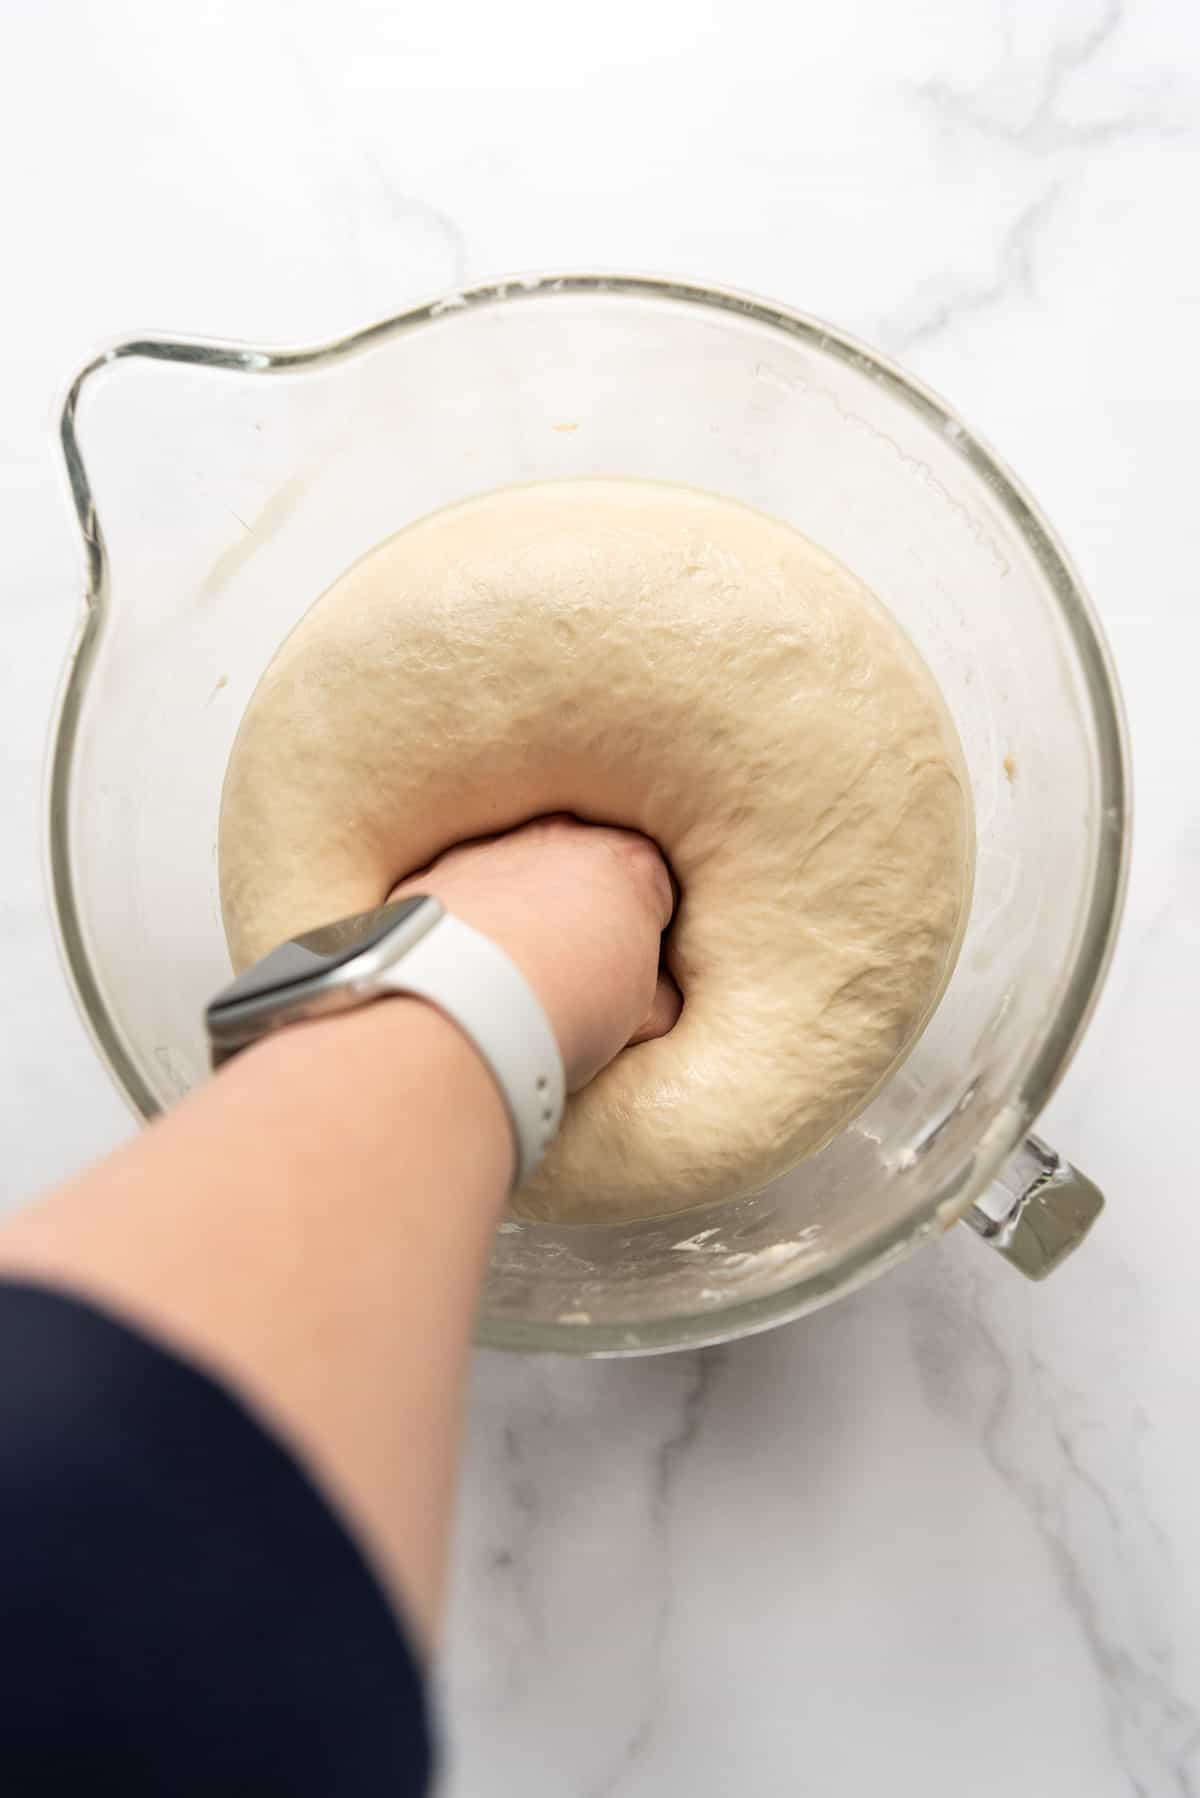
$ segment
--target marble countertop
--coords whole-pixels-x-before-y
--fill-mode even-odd
[[[444,1690],[451,1798],[686,1798],[884,1792],[935,1798],[1182,1798],[1200,1791],[1200,1188],[1193,1117],[1200,988],[1200,511],[1196,491],[1200,15],[1189,0],[878,0],[828,7],[619,0],[591,12],[537,0],[416,10],[376,0],[217,0],[200,11],[141,0],[8,7],[0,31],[0,127],[11,257],[2,295],[5,656],[0,657],[0,947],[6,992],[0,1034],[0,1189],[10,1202],[102,1150],[130,1127],[77,1024],[54,958],[40,878],[40,774],[46,720],[81,586],[51,435],[63,383],[97,343],[141,328],[279,341],[346,330],[440,287],[529,266],[622,266],[682,273],[758,290],[829,318],[895,354],[951,400],[1039,495],[1091,586],[1123,678],[1135,751],[1137,842],[1124,935],[1099,1013],[1042,1126],[1108,1193],[1109,1209],[1083,1252],[1044,1287],[1030,1287],[961,1230],[872,1288],[810,1320],[724,1350],[623,1364],[479,1355],[475,1366]]]

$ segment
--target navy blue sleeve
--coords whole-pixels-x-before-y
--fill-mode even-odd
[[[0,1282],[0,1789],[15,1797],[169,1794],[174,1798],[334,1798],[408,1798],[425,1792],[430,1778],[430,1732],[421,1676],[403,1632],[353,1541],[294,1460],[225,1389],[194,1367],[88,1304],[33,1285]]]

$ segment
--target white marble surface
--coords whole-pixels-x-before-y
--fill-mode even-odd
[[[50,946],[38,862],[43,728],[81,585],[50,438],[55,397],[92,345],[139,327],[278,340],[311,338],[362,322],[440,285],[528,266],[622,265],[706,276],[792,300],[893,351],[950,398],[1033,486],[1094,591],[1125,682],[1136,760],[1138,839],[1125,932],[1103,1004],[1044,1127],[1108,1189],[1110,1208],[1084,1253],[1044,1288],[1030,1288],[961,1232],[862,1295],[802,1324],[721,1352],[620,1365],[479,1356],[473,1389],[446,1687],[452,1798],[693,1798],[878,1792],[945,1798],[1165,1798],[1200,1792],[1200,1238],[1194,1044],[1200,1007],[1200,515],[1196,487],[1200,18],[1193,0],[874,0],[825,7],[618,0],[599,10],[538,3],[417,9],[374,0],[223,0],[197,8],[145,0],[10,0],[0,16],[0,128],[8,251],[3,317],[0,882],[0,1185],[11,1200],[101,1150],[129,1127],[75,1022]]]

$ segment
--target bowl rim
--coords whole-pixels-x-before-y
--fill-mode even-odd
[[[98,351],[73,378],[62,404],[57,432],[85,563],[84,609],[65,660],[49,728],[44,819],[44,867],[59,958],[85,1028],[110,1076],[135,1113],[148,1120],[161,1110],[108,1015],[89,959],[68,844],[71,786],[84,694],[108,613],[110,594],[108,552],[77,433],[80,402],[99,376],[129,358],[264,375],[326,368],[394,338],[474,310],[557,296],[602,296],[671,302],[747,319],[794,338],[871,378],[948,438],[1020,531],[1053,596],[1077,658],[1097,732],[1100,818],[1093,883],[1068,982],[1026,1059],[1016,1095],[962,1169],[913,1216],[879,1228],[835,1267],[812,1269],[773,1292],[713,1309],[631,1324],[533,1323],[483,1313],[475,1337],[484,1346],[620,1356],[696,1348],[751,1335],[809,1313],[869,1282],[963,1214],[1017,1147],[1065,1073],[1096,1005],[1113,952],[1125,896],[1131,851],[1131,779],[1126,718],[1111,654],[1086,588],[1041,509],[1000,457],[940,396],[886,355],[820,318],[738,289],[674,276],[617,271],[571,270],[513,274],[441,293],[349,333],[307,345],[259,346],[225,340],[148,335],[126,338]]]

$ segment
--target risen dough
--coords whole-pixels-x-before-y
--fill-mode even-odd
[[[642,829],[666,850],[683,890],[668,955],[686,1004],[668,1037],[626,1051],[571,1103],[562,1135],[517,1204],[527,1214],[582,1220],[664,1212],[756,1188],[822,1145],[855,1114],[915,1039],[950,974],[969,897],[973,833],[967,782],[955,731],[933,681],[904,634],[853,575],[789,526],[730,501],[670,485],[592,479],[502,490],[430,516],[382,544],[337,581],[281,647],[250,702],[227,770],[220,833],[221,893],[233,958],[239,969],[301,929],[380,903],[395,880],[456,841],[558,810]]]

